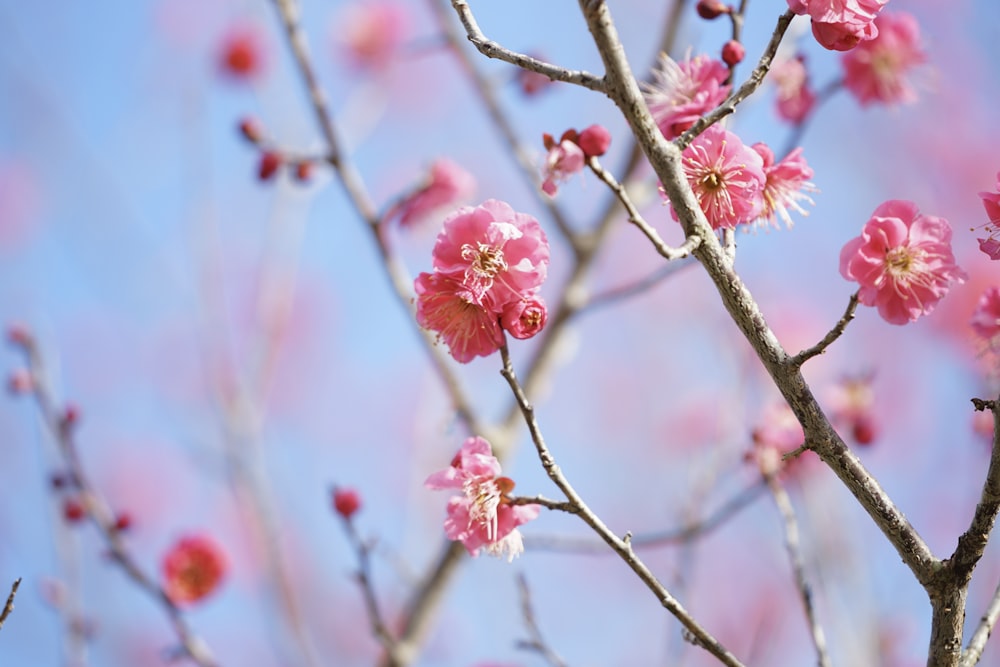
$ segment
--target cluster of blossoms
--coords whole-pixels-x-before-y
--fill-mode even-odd
[[[982,200],[989,221],[979,227],[987,230],[987,237],[978,239],[980,250],[989,256],[991,260],[1000,260],[1000,171],[997,175],[996,192],[979,192],[978,195]]]
[[[544,165],[542,190],[551,197],[556,195],[559,183],[582,171],[588,158],[603,156],[610,145],[611,137],[607,129],[595,124],[578,133],[575,129],[566,130],[557,142],[551,134],[543,134],[543,143],[547,151]]]
[[[444,526],[447,538],[461,542],[472,556],[477,556],[481,548],[493,556],[507,556],[509,561],[524,551],[523,542],[518,527],[537,517],[540,511],[539,505],[512,505],[508,494],[514,489],[514,482],[509,478],[500,476],[501,468],[498,459],[493,456],[490,443],[482,437],[473,437],[466,440],[448,467],[429,476],[425,482],[426,487],[437,490],[456,489],[462,494],[451,498],[447,507],[447,516]]]
[[[757,221],[762,225],[778,226],[778,218],[790,228],[792,223],[788,208],[806,214],[798,202],[812,203],[806,192],[815,190],[810,180],[814,173],[801,155],[801,149],[797,149],[776,163],[773,152],[762,142],[746,147],[737,135],[715,124],[701,133],[682,153],[682,166],[686,177],[710,225],[716,230],[730,228]]]
[[[847,242],[840,254],[840,271],[845,278],[860,283],[859,300],[864,305],[877,307],[879,314],[889,323],[903,325],[931,312],[953,283],[963,283],[968,276],[956,265],[951,246],[952,230],[947,220],[938,217],[921,215],[913,202],[892,199],[880,205],[865,225],[860,236]]]
[[[420,273],[415,281],[417,322],[424,328],[435,331],[457,361],[467,363],[477,356],[488,356],[503,346],[504,330],[519,339],[530,338],[543,329],[547,316],[546,306],[537,293],[547,274],[550,246],[537,220],[526,214],[515,212],[506,202],[488,200],[478,207],[462,207],[446,218],[432,253],[433,273]]]
[[[878,34],[879,30],[875,23],[876,17],[889,0],[786,0],[789,7],[796,15],[808,15],[811,19],[812,32],[817,41],[826,49],[839,51],[850,50],[863,41],[874,39]]]

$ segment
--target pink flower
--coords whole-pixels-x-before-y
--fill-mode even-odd
[[[514,487],[514,481],[500,475],[501,470],[499,462],[493,455],[489,442],[482,437],[473,437],[466,440],[448,468],[430,475],[425,482],[425,487],[436,490],[449,489],[458,490],[461,494],[449,500],[444,528],[449,539],[461,541],[471,555],[476,557],[482,547],[493,556],[507,556],[510,562],[523,551],[523,542],[517,527],[537,517],[540,511],[538,505],[511,505],[508,494]]]
[[[854,48],[859,42],[875,38],[879,32],[874,20],[888,0],[787,0],[789,8],[798,15],[809,15],[812,20],[812,30],[815,38],[824,47],[831,50],[845,51]]]
[[[878,433],[878,422],[874,408],[874,392],[872,388],[873,375],[868,373],[860,376],[845,378],[835,385],[831,393],[831,417],[838,426],[850,433],[851,438],[859,445],[871,445]]]
[[[478,356],[488,356],[498,350],[504,341],[496,313],[474,302],[475,297],[461,280],[445,274],[423,272],[415,279],[416,303],[416,320],[421,327],[438,333],[438,338],[446,343],[452,356],[461,363],[467,363]]]
[[[547,309],[543,300],[537,297],[531,297],[518,302],[511,303],[505,308],[501,317],[501,326],[513,336],[519,339],[531,338],[542,330],[547,320]]]
[[[883,14],[875,19],[874,23],[878,29],[878,35],[873,39],[861,43],[854,49],[843,55],[842,62],[845,72],[844,86],[864,105],[877,102],[891,104],[913,102],[916,96],[906,77],[910,70],[926,61],[926,56],[920,46],[920,33],[916,18],[907,13]]]
[[[437,332],[456,360],[465,363],[477,356],[488,356],[504,344],[500,320],[510,305],[533,300],[546,276],[549,257],[548,242],[537,221],[529,215],[514,212],[508,204],[497,200],[488,200],[478,207],[462,207],[446,219],[433,250],[433,273],[421,273],[415,281],[417,320],[422,327]],[[533,315],[527,311],[528,322],[522,330],[513,324],[512,334],[529,332]],[[537,326],[544,325],[544,315],[536,312]]]
[[[490,199],[477,207],[462,207],[445,219],[433,250],[433,266],[436,271],[461,281],[470,294],[473,303],[486,307],[498,315],[507,304],[535,294],[546,276],[549,257],[548,241],[536,219],[526,214],[516,212],[505,202]]]
[[[432,162],[428,179],[423,186],[408,196],[387,218],[398,214],[400,226],[409,227],[429,218],[443,208],[450,207],[471,196],[476,186],[474,177],[452,161],[442,158]]]
[[[550,88],[555,82],[546,75],[530,70],[525,69],[518,67],[515,76],[515,80],[522,94],[528,97],[533,97]],[[528,54],[539,60],[543,60],[546,58],[539,54]]]
[[[950,243],[952,231],[947,219],[921,215],[913,202],[890,200],[880,205],[865,225],[860,236],[847,242],[840,254],[840,271],[845,278],[860,283],[859,299],[862,304],[877,307],[880,315],[889,323],[900,325],[911,322],[932,311],[939,300],[944,297],[953,282],[963,283],[967,276],[955,263]]]
[[[708,221],[713,229],[732,228],[739,224],[750,222],[761,214],[763,203],[762,196],[766,181],[762,157],[752,149],[745,146],[738,136],[714,124],[695,139],[684,151],[682,157],[682,167]]]
[[[796,148],[778,163],[774,163],[774,154],[765,143],[758,143],[751,146],[763,160],[763,169],[766,179],[763,194],[763,204],[760,221],[779,229],[777,218],[784,222],[788,229],[794,225],[787,209],[791,208],[803,215],[809,215],[798,203],[802,200],[812,205],[813,200],[804,192],[816,190],[809,180],[813,175],[813,171],[801,156],[802,148]]]
[[[810,114],[816,102],[816,97],[809,84],[809,78],[804,62],[804,57],[799,56],[778,61],[771,68],[769,76],[777,86],[777,110],[779,117],[789,122],[799,124]]]
[[[576,135],[575,131],[567,131],[557,144],[551,135],[545,134],[543,138],[545,146],[548,151],[543,169],[544,180],[541,189],[550,196],[554,196],[557,191],[557,184],[565,180],[573,174],[581,172],[584,168],[586,157],[583,150],[575,141]],[[567,135],[572,135],[572,139]]]
[[[645,85],[644,95],[650,111],[660,130],[669,141],[676,138],[689,128],[703,115],[721,104],[729,94],[730,86],[725,82],[729,76],[729,71],[725,64],[703,54],[678,64],[663,52],[653,73],[654,79],[652,84]]]
[[[162,560],[163,589],[165,593],[174,603],[181,604],[199,601],[211,594],[218,588],[228,568],[227,560],[223,552],[214,541],[205,535],[188,535],[177,541],[167,552]]]
[[[992,339],[1000,334],[1000,287],[994,286],[987,289],[980,298],[971,320],[971,326],[978,335],[986,339]]]
[[[1000,171],[997,175],[997,192],[979,192],[978,196],[982,199],[988,222],[976,228],[985,228],[988,233],[988,237],[978,239],[980,250],[989,256],[993,260],[1000,260],[1000,239],[996,238],[1000,235]]]
[[[805,438],[803,429],[789,406],[783,401],[769,404],[765,409],[759,424],[752,432],[753,449],[749,456],[758,466],[763,474],[772,474],[778,472],[784,465],[783,456],[803,445]]]
[[[351,63],[359,69],[377,70],[386,68],[399,52],[409,30],[410,19],[402,5],[392,2],[367,1],[348,6],[338,14],[335,23],[335,38],[341,45]]]

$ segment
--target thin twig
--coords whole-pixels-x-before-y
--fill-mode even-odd
[[[830,667],[831,663],[827,649],[825,635],[817,617],[813,601],[812,589],[806,576],[805,569],[800,547],[798,523],[788,494],[777,477],[776,470],[761,471],[783,520],[785,546],[793,572],[796,587],[803,605],[812,640],[817,654],[817,663],[819,667]]]
[[[859,292],[856,292],[850,297],[848,305],[840,319],[836,324],[824,337],[819,343],[796,354],[790,361],[792,365],[801,367],[808,360],[825,352],[825,350],[843,334],[848,324],[854,319],[859,300]]]
[[[701,537],[708,535],[758,498],[767,487],[764,481],[761,477],[757,482],[743,489],[706,517],[677,527],[664,530],[638,534],[632,537],[631,546],[635,549],[647,549],[682,544],[688,544]],[[554,536],[535,536],[524,537],[525,550],[562,552],[592,555],[610,555],[605,544],[596,540]]]
[[[980,660],[986,644],[1000,616],[1000,585],[998,585],[990,602],[961,657],[960,667],[974,667]]]
[[[578,508],[577,515],[605,541],[653,593],[663,607],[680,621],[685,631],[691,634],[694,642],[729,667],[742,667],[742,663],[692,617],[686,609],[677,601],[634,552],[630,543],[632,537],[621,538],[609,529],[603,522],[586,504],[563,474],[546,444],[535,416],[534,410],[516,376],[506,344],[500,347],[503,365],[501,373],[508,383],[520,409],[545,472],[572,505]]]
[[[756,66],[746,81],[715,109],[696,121],[692,127],[674,140],[674,144],[682,151],[700,134],[706,129],[725,117],[735,112],[737,105],[754,93],[761,84],[768,71],[782,39],[787,29],[795,15],[789,10],[780,16],[770,39]]]
[[[493,126],[498,130],[506,145],[511,151],[520,169],[521,173],[540,205],[547,210],[548,215],[575,252],[579,252],[577,236],[564,213],[554,200],[543,193],[541,189],[541,174],[533,152],[526,147],[517,134],[513,123],[504,110],[492,82],[480,71],[465,45],[464,33],[449,18],[451,13],[448,7],[448,0],[428,0],[455,55],[471,80]],[[455,2],[451,2],[452,7],[458,10]]]
[[[522,614],[530,639],[518,642],[519,648],[523,648],[537,653],[541,656],[553,667],[567,667],[567,663],[545,642],[534,614],[529,587],[525,576],[521,572],[517,578]]]
[[[379,605],[372,576],[371,565],[371,547],[359,535],[351,517],[341,517],[344,530],[353,549],[358,559],[358,570],[356,576],[363,598],[369,621],[373,634],[380,644],[389,660],[396,662],[395,656],[397,641],[389,630]]]
[[[152,577],[142,570],[128,549],[116,523],[117,519],[86,474],[79,458],[74,440],[74,425],[66,421],[57,408],[49,387],[41,354],[34,338],[24,332],[15,342],[25,357],[31,378],[31,389],[43,421],[53,436],[65,465],[68,482],[77,492],[86,516],[97,529],[105,545],[110,560],[121,568],[134,584],[155,600],[164,610],[169,619],[179,644],[179,653],[202,667],[216,667],[216,663],[204,641],[195,634],[187,623],[184,613]]]
[[[19,576],[13,583],[5,605],[0,613],[0,629],[8,617],[14,610],[14,600],[22,580]]]
[[[561,511],[573,514],[578,513],[579,508],[571,503],[563,501],[558,501],[539,495],[531,497],[523,497],[521,496],[508,498],[507,501],[512,505],[539,505],[551,510]]]
[[[604,93],[604,82],[602,78],[584,71],[572,70],[547,63],[533,57],[510,50],[487,38],[480,28],[465,0],[452,0],[452,5],[457,13],[471,43],[486,57],[501,60],[530,71],[544,75],[554,81],[560,81],[577,85],[598,92]]]
[[[668,260],[682,259],[689,256],[701,244],[701,239],[696,236],[689,236],[679,248],[673,248],[665,243],[654,228],[646,222],[631,200],[625,188],[607,171],[602,168],[596,157],[590,157],[587,161],[588,166],[613,192],[627,212],[629,221],[639,229],[650,241],[659,254]]]

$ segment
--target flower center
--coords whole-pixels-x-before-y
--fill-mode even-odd
[[[502,249],[480,242],[475,245],[466,243],[462,246],[461,253],[463,259],[470,262],[470,266],[466,269],[465,276],[481,293],[490,289],[497,274],[508,269]]]
[[[913,265],[918,258],[908,248],[901,246],[890,250],[886,253],[885,260],[885,267],[887,272],[896,279],[909,277],[913,270]]]
[[[497,541],[498,525],[497,509],[501,503],[502,493],[495,480],[470,480],[466,483],[469,487],[465,491],[466,496],[472,500],[469,510],[470,522],[478,523],[485,527],[488,539],[491,543]]]

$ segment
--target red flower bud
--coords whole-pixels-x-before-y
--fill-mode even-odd
[[[239,124],[239,130],[243,137],[254,144],[258,143],[262,140],[264,132],[263,126],[261,122],[255,118],[251,117],[244,117]]]
[[[356,490],[348,488],[343,489],[339,488],[334,488],[333,493],[333,504],[335,511],[345,519],[350,519],[361,508],[361,498]]]
[[[281,165],[283,161],[281,155],[273,151],[266,151],[261,154],[258,171],[259,180],[268,180],[273,177],[277,170]]]
[[[600,125],[594,124],[583,130],[579,135],[577,142],[587,158],[600,156],[605,154],[611,142],[611,136],[608,130]]]
[[[699,16],[707,20],[712,20],[723,14],[728,14],[732,10],[719,0],[699,0],[696,6],[696,10]]]
[[[63,516],[66,521],[70,523],[79,523],[85,516],[85,509],[81,502],[76,497],[66,497],[63,502]]]
[[[722,60],[731,67],[742,61],[745,56],[745,47],[739,42],[734,40],[730,40],[722,47]]]

